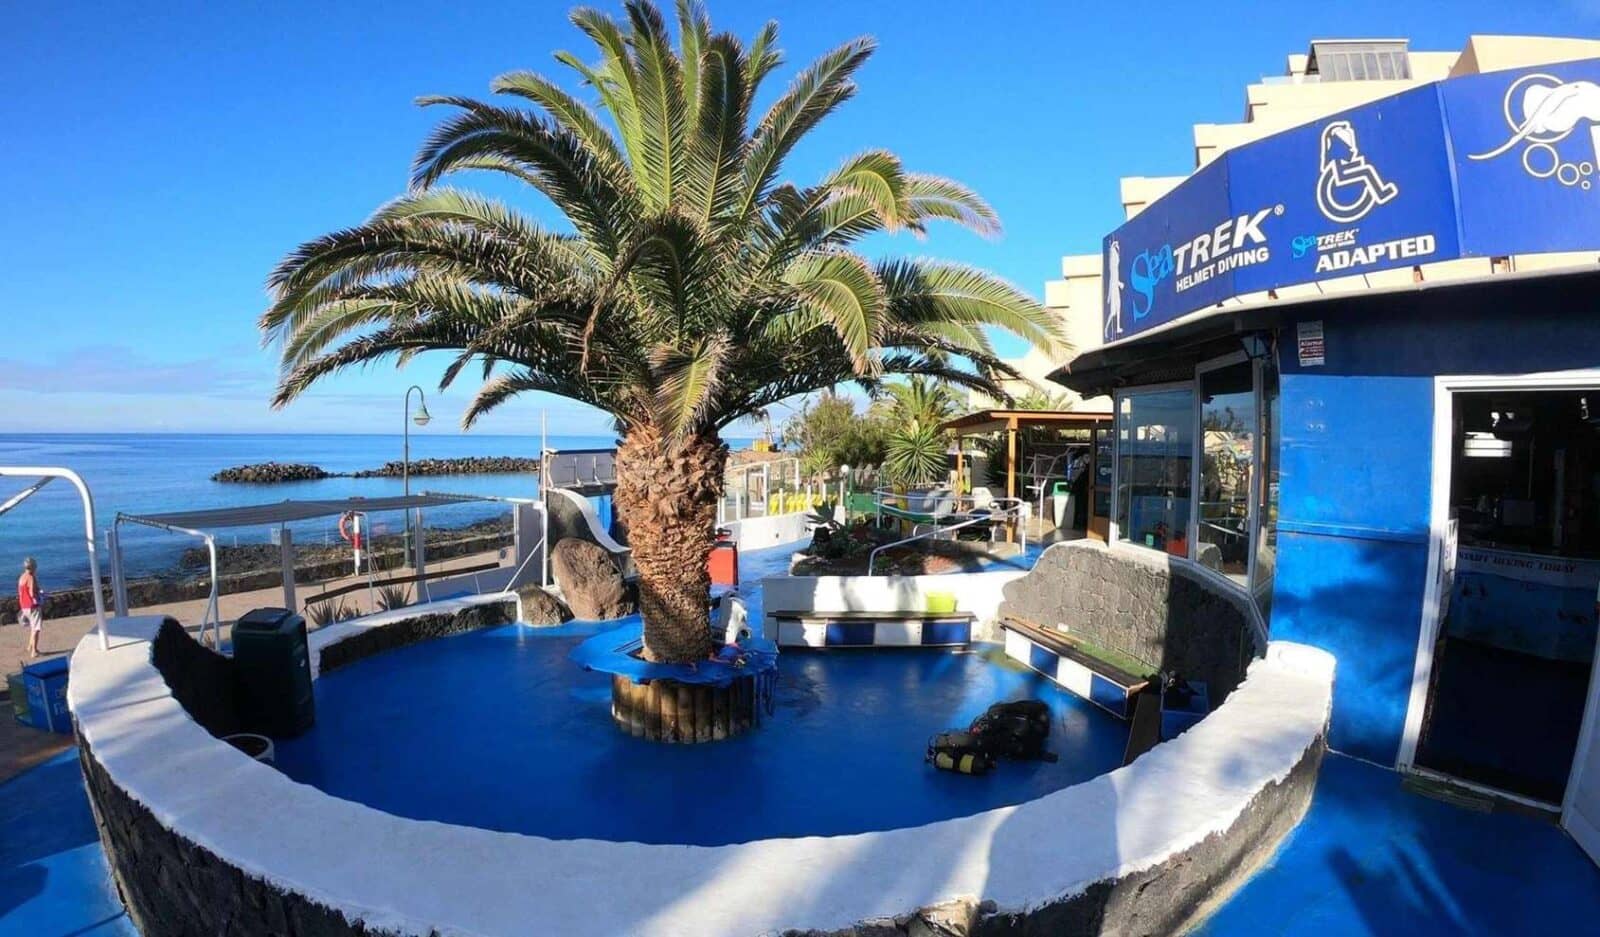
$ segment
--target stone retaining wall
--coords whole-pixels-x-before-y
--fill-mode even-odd
[[[1096,882],[1073,897],[1023,912],[1001,912],[990,902],[962,900],[930,907],[897,918],[871,921],[838,931],[787,931],[782,937],[1076,937],[1080,935],[1165,935],[1182,933],[1196,925],[1264,864],[1309,809],[1326,742],[1319,738],[1283,780],[1264,787],[1230,828],[1157,865],[1123,877]]]
[[[1176,671],[1185,678],[1206,681],[1214,707],[1238,685],[1256,651],[1249,598],[1244,591],[1218,581],[1215,575],[1152,550],[1079,541],[1049,547],[1028,574],[1006,585],[998,612],[1048,627],[1066,627],[1071,634],[1145,662],[1155,671]]]
[[[341,913],[248,875],[211,852],[175,834],[108,777],[89,745],[79,742],[79,759],[99,836],[122,901],[136,927],[146,937],[283,937],[287,935],[368,935],[361,923],[348,921]]]
[[[80,739],[79,758],[100,838],[124,905],[145,937],[211,937],[220,933],[242,937],[280,937],[284,935],[363,935],[367,929],[337,912],[250,876],[205,849],[172,832],[107,777],[87,742]],[[151,661],[180,705],[202,727],[218,738],[243,730],[236,707],[236,674],[234,661],[199,644],[173,618],[165,618],[150,645]],[[513,603],[474,606],[452,613],[425,615],[354,633],[320,649],[320,673],[343,666],[376,653],[446,635],[508,623],[515,618]]]
[[[378,627],[356,631],[349,636],[321,648],[318,657],[317,671],[319,675],[381,652],[453,634],[511,623],[515,620],[514,604],[509,603],[480,605],[450,613],[432,614],[408,618]]]

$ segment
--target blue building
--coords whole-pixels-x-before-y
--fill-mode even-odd
[[[1593,675],[1600,562],[1600,267],[1514,272],[1500,257],[1600,249],[1600,63],[1599,59],[1441,80],[1228,151],[1104,239],[1104,346],[1081,355],[1052,377],[1083,395],[1112,394],[1116,419],[1111,541],[1167,552],[1248,590],[1267,634],[1324,647],[1339,660],[1330,744],[1344,752],[1556,809],[1591,854],[1600,852],[1600,744],[1590,744],[1600,715]],[[1322,296],[1303,287],[1323,280],[1409,267],[1411,283]],[[1488,257],[1495,275],[1430,282],[1425,264]]]

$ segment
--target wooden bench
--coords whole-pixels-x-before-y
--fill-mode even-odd
[[[769,613],[777,627],[777,643],[781,646],[813,647],[964,646],[970,643],[974,614],[958,611],[942,612],[892,611],[888,612],[850,611],[781,610]]]
[[[1122,764],[1126,766],[1162,741],[1162,712],[1157,691],[1152,688],[1150,692],[1142,692],[1137,695]]]
[[[1043,674],[1059,686],[1124,720],[1134,716],[1134,700],[1149,684],[1147,677],[1136,674],[1096,653],[1097,649],[1062,631],[1007,615],[999,622],[1005,636],[1005,649],[1008,656]]]

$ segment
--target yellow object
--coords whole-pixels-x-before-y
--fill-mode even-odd
[[[926,598],[926,611],[932,613],[952,613],[956,611],[957,601],[954,593],[938,592],[929,592]]]
[[[935,765],[943,770],[969,774],[977,773],[975,770],[977,758],[974,754],[964,754],[957,759],[948,753],[940,752],[935,757]]]

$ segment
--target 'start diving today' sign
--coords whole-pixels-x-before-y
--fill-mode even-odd
[[[1106,342],[1126,338],[1238,296],[1280,287],[1455,258],[1600,248],[1600,58],[1457,78],[1422,86],[1228,151],[1105,238],[1103,247],[1104,301],[1103,331]]]

